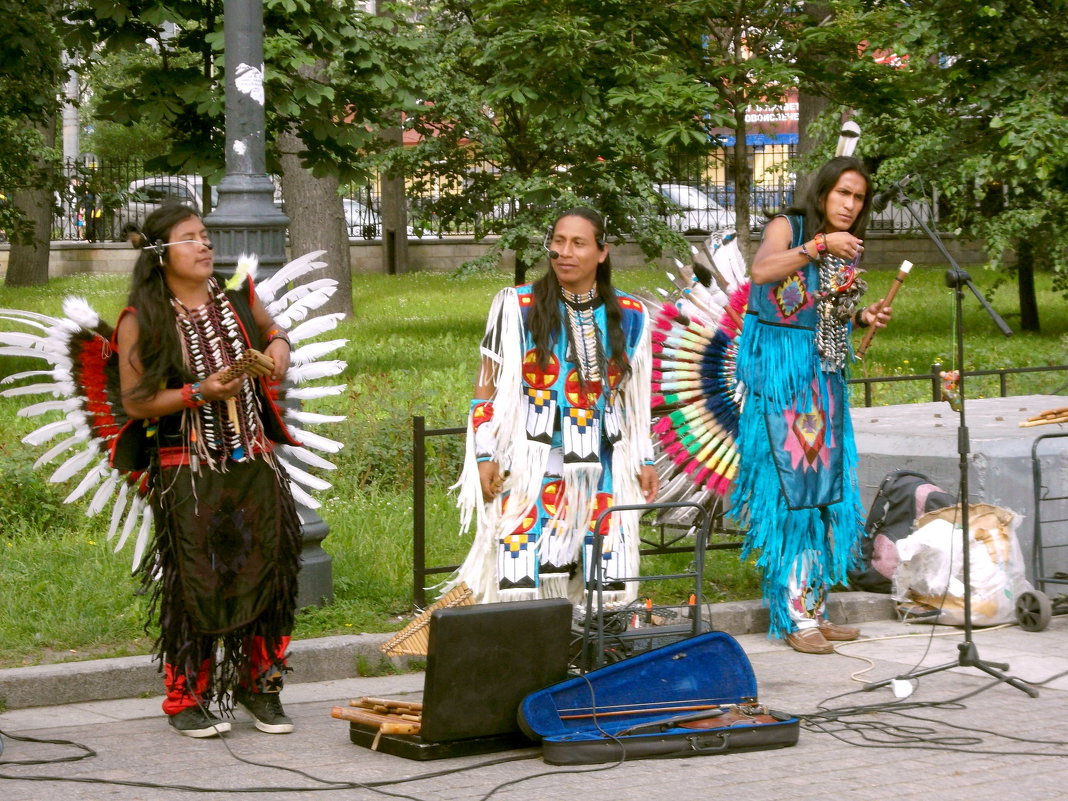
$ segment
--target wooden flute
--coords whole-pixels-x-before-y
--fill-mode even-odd
[[[885,298],[878,305],[876,313],[892,303],[893,300],[913,265],[911,261],[904,260],[901,265],[898,273]],[[862,359],[872,340],[877,330],[873,322],[866,333],[859,348],[855,352],[856,359]]]

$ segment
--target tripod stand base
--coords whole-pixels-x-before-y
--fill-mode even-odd
[[[1035,698],[1039,696],[1038,690],[1024,682],[1001,672],[1009,669],[1009,665],[1005,663],[986,662],[979,658],[978,652],[974,643],[969,640],[958,644],[959,655],[957,661],[916,671],[878,682],[871,683],[865,686],[865,691],[870,691],[881,687],[890,685],[894,680],[916,678],[956,667],[973,667]]]

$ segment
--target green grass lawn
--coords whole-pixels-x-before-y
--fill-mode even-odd
[[[463,425],[477,366],[477,346],[492,293],[511,282],[509,274],[498,272],[456,278],[442,274],[354,276],[354,315],[336,334],[349,340],[340,357],[348,360],[346,396],[308,404],[311,411],[343,408],[348,420],[327,433],[345,443],[319,513],[332,530],[323,545],[333,558],[335,602],[299,615],[297,638],[398,629],[412,609],[411,418],[421,414],[431,428]],[[65,505],[62,500],[75,484],[50,485],[48,470],[34,470],[33,463],[43,450],[22,444],[21,438],[43,420],[15,417],[25,399],[0,399],[0,454],[5,464],[0,486],[0,668],[78,658],[148,653],[153,635],[144,633],[145,603],[130,575],[130,548],[116,554],[105,538],[108,520],[84,517],[85,504]],[[878,334],[856,374],[872,376],[924,373],[935,360],[953,368],[953,293],[943,285],[943,269],[918,265],[897,297],[893,324]],[[966,369],[1065,364],[1068,324],[1065,300],[1050,291],[1051,275],[1038,276],[1044,332],[1002,338],[970,293],[965,298]],[[432,438],[428,452],[428,565],[457,563],[466,551],[467,541],[458,534],[455,509],[447,488],[457,475],[462,453],[461,437]],[[126,277],[79,276],[54,280],[45,288],[15,290],[0,287],[0,307],[58,313],[64,295],[84,295],[105,319],[114,319],[125,300]],[[758,597],[755,575],[749,565],[740,565],[735,550],[712,553],[705,578],[709,601]],[[876,404],[929,401],[930,386],[912,382],[886,385],[876,390]],[[1050,373],[1012,380],[1011,394],[1063,392],[1068,374]],[[652,268],[619,272],[619,287],[647,295],[667,280]],[[1005,284],[990,299],[1012,327],[1019,323],[1014,288]],[[646,573],[673,572],[688,556],[649,559]],[[873,299],[885,293],[894,273],[867,273]],[[686,599],[688,586],[657,587],[656,600]],[[24,359],[0,359],[0,375],[32,368]],[[968,386],[970,397],[997,393],[996,383],[975,381]],[[973,275],[980,287],[994,283],[992,274]]]

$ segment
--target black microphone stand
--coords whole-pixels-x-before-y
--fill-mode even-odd
[[[964,588],[963,593],[964,641],[958,644],[958,657],[955,662],[914,671],[894,678],[899,679],[916,678],[956,667],[973,667],[1034,697],[1038,697],[1039,691],[1022,681],[1003,672],[1009,669],[1009,664],[988,662],[981,659],[972,638],[973,634],[971,606],[970,537],[968,472],[969,439],[965,416],[963,308],[963,287],[968,287],[1004,335],[1011,336],[1013,332],[990,305],[972,282],[969,274],[961,268],[944,245],[939,235],[930,228],[913,208],[911,200],[899,189],[897,193],[913,219],[924,231],[950,265],[945,278],[947,286],[953,289],[955,294],[956,341],[956,359],[959,371],[959,401],[955,409],[959,414],[958,437],[963,555],[962,564]],[[870,690],[891,684],[894,679],[867,684],[865,689]]]

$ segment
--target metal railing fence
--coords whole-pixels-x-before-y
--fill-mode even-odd
[[[53,236],[55,240],[102,242],[123,240],[125,225],[138,224],[159,203],[168,198],[197,204],[203,182],[195,176],[149,176],[139,159],[102,160],[90,163],[68,158],[63,165],[64,189],[55,195]],[[685,233],[705,232],[733,225],[736,198],[733,185],[725,178],[729,150],[713,149],[701,155],[674,158],[668,173],[656,183],[666,197],[684,198],[678,209],[665,199],[658,213],[667,224]],[[754,183],[750,193],[751,229],[762,229],[768,215],[794,203],[793,178],[782,168],[795,153],[795,145],[751,145],[748,155],[754,168]],[[481,236],[493,221],[505,219],[513,212],[507,203],[487,210],[464,222],[446,219],[429,210],[428,201],[448,196],[447,189],[426,185],[421,194],[412,193],[407,199],[411,229],[427,235]],[[380,189],[377,181],[367,185],[349,187],[345,195],[345,212],[350,238],[373,240],[381,238]],[[904,233],[917,228],[908,208],[892,205],[872,219],[870,230],[891,233]],[[498,172],[493,163],[471,159],[468,174]],[[932,218],[924,221],[937,224],[937,210]]]
[[[412,420],[413,510],[413,599],[416,607],[423,608],[426,604],[426,588],[431,586],[430,577],[451,573],[458,565],[427,565],[426,492],[427,486],[426,463],[426,440],[431,437],[464,435],[467,429],[463,427],[428,429],[423,416],[414,416]],[[641,555],[655,555],[692,551],[692,545],[681,544],[688,532],[687,528],[666,526],[645,526],[643,530]],[[864,407],[872,406],[872,387],[881,383],[912,382],[929,383],[932,402],[942,401],[942,365],[934,362],[929,373],[895,376],[855,378],[848,383],[863,386]],[[1009,395],[1009,377],[1032,373],[1060,372],[1068,375],[1068,365],[962,371],[966,384],[976,378],[996,376],[1001,398]],[[713,510],[706,546],[708,550],[739,548],[741,532],[726,525],[721,509]],[[1056,391],[1068,390],[1067,383]]]

